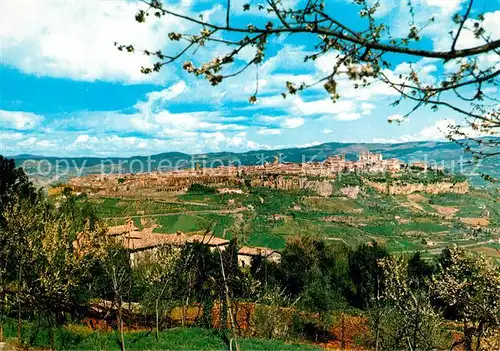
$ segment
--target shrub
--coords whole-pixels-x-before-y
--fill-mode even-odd
[[[189,187],[188,192],[194,194],[214,194],[216,193],[216,189],[214,187],[208,186],[198,183],[194,183]]]
[[[257,337],[281,339],[288,339],[292,337],[292,327],[294,318],[293,318],[295,311],[289,308],[285,308],[275,305],[263,305],[257,304],[255,309],[254,326],[254,332]]]
[[[362,186],[363,182],[361,178],[358,174],[354,173],[341,173],[336,180],[336,184],[339,188],[343,187],[352,186]]]

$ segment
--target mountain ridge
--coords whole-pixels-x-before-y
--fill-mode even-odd
[[[202,153],[187,153],[175,151],[171,151],[156,153],[148,155],[120,156],[55,156],[27,154],[12,155],[7,157],[15,159],[60,159],[98,159],[102,160],[109,159],[121,159],[148,158],[146,157],[156,158],[167,155],[190,156],[215,155],[220,154],[241,155],[253,153],[277,153],[285,151],[292,151],[301,150],[306,152],[327,147],[332,150],[331,146],[339,146],[335,149],[340,149],[344,147],[365,148],[371,151],[375,151],[378,149],[397,149],[400,147],[408,148],[418,146],[422,147],[426,145],[435,148],[437,145],[442,146],[449,146],[454,149],[461,150],[461,146],[455,143],[448,141],[411,141],[413,142],[389,143],[370,143],[364,142],[360,143],[356,142],[330,142],[304,147],[289,147],[273,149],[262,149],[239,152],[225,151],[214,151]]]
[[[32,178],[36,178],[44,183],[51,183],[65,181],[73,177],[89,174],[110,173],[136,173],[156,171],[166,171],[176,169],[194,168],[198,165],[208,168],[232,164],[245,166],[274,162],[277,156],[280,162],[290,162],[295,163],[324,161],[329,155],[344,154],[347,160],[355,160],[360,150],[382,153],[384,159],[395,158],[407,163],[422,161],[443,167],[454,173],[458,173],[466,175],[474,185],[490,186],[482,179],[482,175],[486,174],[496,179],[500,179],[500,157],[488,158],[476,163],[471,154],[464,151],[463,147],[455,143],[447,141],[415,141],[403,143],[349,143],[331,142],[302,148],[296,147],[268,150],[255,150],[244,152],[232,152],[226,151],[192,154],[177,152],[166,152],[143,156],[119,157],[58,157],[30,155],[26,154],[13,157],[17,165],[22,166]]]

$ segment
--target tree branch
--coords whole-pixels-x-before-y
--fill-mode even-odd
[[[274,2],[274,0],[267,0],[267,2],[271,7],[285,28],[290,28],[290,25],[285,21],[284,17],[280,14],[279,10]]]
[[[455,51],[455,47],[461,32],[464,25],[470,14],[474,0],[470,0],[469,3],[467,10],[463,18],[460,23],[457,33],[454,39],[451,47],[451,51]]]
[[[140,0],[143,2],[162,11],[167,14],[204,26],[214,29],[231,32],[242,33],[262,33],[268,35],[272,34],[295,33],[313,33],[323,35],[330,36],[356,44],[361,45],[369,49],[381,50],[385,52],[398,53],[414,56],[422,57],[443,59],[447,61],[452,59],[471,56],[481,54],[495,49],[500,47],[500,39],[481,45],[474,47],[460,50],[448,51],[434,51],[418,49],[414,49],[371,41],[363,38],[345,34],[340,31],[333,30],[323,27],[315,27],[311,28],[295,27],[267,28],[260,28],[254,27],[251,29],[247,28],[229,27],[224,27],[200,20],[168,10],[162,8],[145,0]]]

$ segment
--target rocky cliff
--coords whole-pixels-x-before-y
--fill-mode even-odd
[[[308,180],[307,177],[273,175],[271,176],[266,176],[256,177],[251,180],[251,186],[259,186],[279,189],[284,190],[291,190],[308,189],[317,193],[318,195],[326,197],[330,196],[333,192],[333,186],[329,180]]]
[[[431,194],[450,193],[464,194],[468,193],[469,189],[469,184],[467,181],[454,183],[450,182],[442,182],[431,184],[426,185],[421,183],[411,184],[396,184],[388,185],[385,183],[379,183],[367,181],[365,179],[365,184],[369,185],[378,191],[392,195],[406,195],[418,192]]]

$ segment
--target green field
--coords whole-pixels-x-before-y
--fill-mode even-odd
[[[243,244],[281,249],[289,237],[299,235],[313,235],[328,240],[341,241],[353,247],[374,240],[387,245],[392,252],[426,250],[425,242],[432,241],[437,249],[453,243],[469,245],[495,238],[499,234],[494,230],[500,226],[500,210],[497,196],[491,191],[473,190],[467,195],[451,194],[430,195],[424,194],[390,196],[378,193],[370,188],[364,188],[356,199],[347,199],[336,194],[329,198],[320,197],[308,191],[284,191],[266,188],[251,188],[246,194],[186,194],[151,200],[141,199],[91,198],[91,202],[95,205],[100,216],[108,219],[109,226],[123,224],[129,215],[140,230],[144,228],[142,217],[146,217],[149,225],[155,225],[154,232],[160,233],[191,232],[210,229],[219,237],[236,238]],[[477,234],[459,218],[481,218],[487,208],[489,227]],[[441,207],[455,208],[456,212],[451,216],[447,217],[437,211]]]
[[[152,230],[157,233],[174,233],[178,231],[187,232],[191,232],[205,230],[212,230],[216,236],[221,236],[224,234],[224,230],[228,231],[234,222],[233,218],[229,216],[218,215],[214,214],[202,214],[198,215],[194,214],[178,214],[174,215],[160,216],[156,217],[156,221],[159,227]]]

